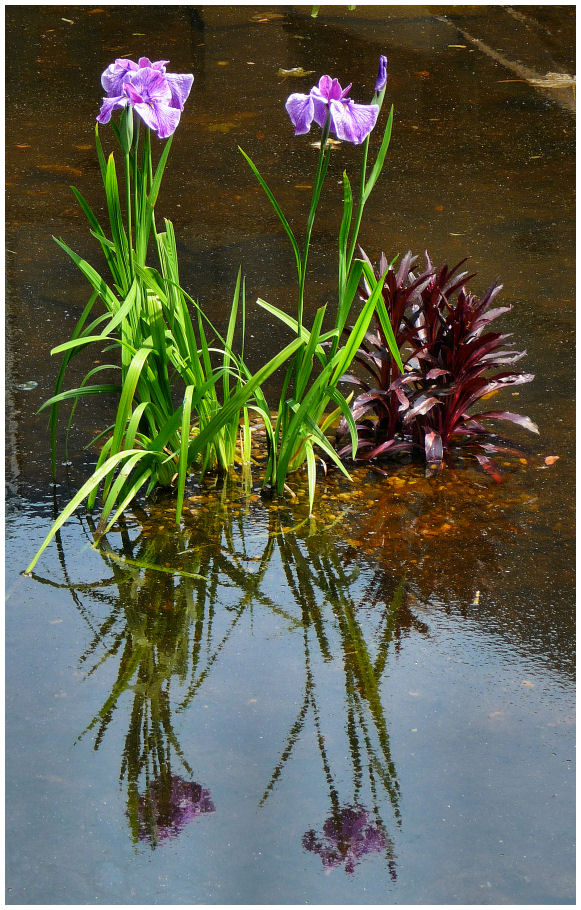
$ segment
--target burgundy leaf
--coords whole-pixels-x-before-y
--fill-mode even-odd
[[[502,477],[497,466],[493,460],[482,454],[474,453],[474,456],[486,472],[498,483],[502,482]]]
[[[499,419],[513,422],[534,433],[539,434],[538,426],[529,418],[509,411],[491,411],[475,415],[475,419]]]
[[[426,374],[425,379],[433,379],[437,378],[441,376],[450,375],[450,371],[446,369],[438,368],[433,368]]]
[[[441,436],[433,430],[425,433],[424,441],[426,461],[429,466],[434,466],[441,467],[443,459],[443,446]]]
[[[415,404],[406,414],[404,418],[404,423],[410,422],[414,417],[423,415],[430,411],[434,406],[440,404],[437,398],[430,396],[420,396]]]

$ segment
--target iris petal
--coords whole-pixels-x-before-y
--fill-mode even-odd
[[[134,109],[139,115],[150,129],[154,130],[158,135],[160,139],[165,139],[174,132],[179,122],[181,113],[178,109],[162,104],[138,103],[134,105]]]
[[[175,131],[179,123],[181,115],[181,111],[177,108],[164,105],[158,105],[156,109],[157,117],[159,125],[157,131],[159,139],[166,139]]]
[[[331,128],[341,140],[359,144],[364,140],[374,127],[378,116],[379,108],[375,105],[359,105],[349,101],[349,103],[330,101],[331,117]]]
[[[320,79],[318,85],[318,90],[324,98],[328,100],[329,98],[333,80],[329,75],[323,75]]]
[[[375,105],[365,105],[349,102],[348,108],[352,121],[354,131],[358,138],[354,141],[361,143],[374,128],[379,114],[379,108]]]
[[[165,74],[165,78],[170,89],[171,93],[171,106],[183,110],[194,80],[193,74]]]
[[[131,88],[138,91],[144,100],[169,104],[171,101],[171,90],[168,83],[167,76],[151,68],[141,68],[133,77],[130,84]]]
[[[334,78],[330,87],[328,96],[329,100],[338,100],[342,98],[348,91],[351,86],[348,86],[344,93],[338,80]]]
[[[101,109],[96,119],[101,123],[105,124],[109,122],[113,110],[118,107],[121,108],[125,107],[127,103],[127,97],[124,95],[116,97],[109,97],[103,98]]]
[[[114,65],[122,69],[136,71],[140,66],[133,61],[129,59],[125,58],[117,58],[114,63]]]
[[[123,92],[123,83],[128,77],[129,71],[133,72],[138,70],[138,65],[129,60],[117,60],[112,64],[110,64],[101,76],[101,83],[108,95],[117,96]]]
[[[130,103],[130,104],[134,105],[138,103],[143,103],[144,99],[142,96],[132,84],[128,83],[124,86],[125,93]]]
[[[295,135],[305,134],[309,131],[314,115],[314,111],[313,98],[309,95],[295,93],[290,95],[286,102],[285,107],[295,128]]]
[[[313,117],[315,121],[321,128],[324,126],[329,108],[329,103],[326,97],[322,95],[318,87],[314,87],[311,91],[311,95],[313,102]]]

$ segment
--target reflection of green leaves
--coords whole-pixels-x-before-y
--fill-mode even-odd
[[[131,559],[128,557],[118,555],[111,550],[106,550],[101,548],[100,552],[105,555],[110,559],[118,562],[123,565],[146,569],[150,571],[155,571],[169,574],[198,579],[202,579],[205,577],[198,574],[190,572],[180,568],[156,564],[140,559]]]
[[[156,533],[147,517],[141,531],[122,526],[121,548],[108,542],[98,550],[111,577],[102,582],[96,592],[90,583],[76,586],[78,606],[93,631],[93,639],[80,660],[92,675],[105,661],[117,661],[116,679],[108,696],[82,735],[92,732],[98,750],[115,712],[128,715],[120,776],[127,786],[127,809],[134,838],[138,829],[137,800],[142,781],[170,775],[172,762],[179,761],[191,777],[192,770],[174,732],[172,715],[186,711],[244,625],[243,620],[258,609],[280,619],[295,641],[301,633],[305,672],[303,697],[260,802],[261,806],[273,792],[300,738],[311,724],[332,806],[336,809],[345,801],[326,734],[327,720],[343,699],[347,740],[345,749],[351,760],[354,802],[360,801],[362,790],[368,786],[376,815],[382,792],[388,795],[395,817],[399,820],[399,787],[390,749],[389,732],[381,697],[381,683],[391,649],[411,621],[402,583],[388,602],[382,603],[381,586],[375,578],[364,588],[357,565],[348,566],[333,537],[313,521],[292,525],[286,509],[269,509],[267,525],[256,551],[256,531],[248,536],[250,500],[235,501],[232,484],[223,483],[222,488],[200,498],[200,513],[177,533]],[[342,668],[340,691],[334,686],[332,706],[324,703],[329,691],[319,678],[328,668]],[[281,602],[268,595],[269,582],[280,563],[288,590]],[[88,591],[107,609],[97,622],[83,606],[79,594]],[[372,635],[369,610],[363,625],[358,604],[371,602],[374,612]]]
[[[324,733],[325,710],[317,694],[315,661],[312,655],[311,628],[324,663],[340,660],[344,669],[346,729],[352,767],[354,802],[358,801],[366,770],[376,816],[382,825],[377,806],[380,786],[387,792],[396,820],[400,819],[398,781],[391,755],[388,730],[380,695],[380,684],[392,640],[396,631],[404,594],[403,584],[397,588],[391,603],[382,610],[379,640],[376,656],[372,657],[368,640],[358,619],[352,591],[357,571],[347,572],[332,540],[321,533],[300,540],[292,533],[277,538],[287,583],[302,614],[305,658],[305,693],[300,710],[289,731],[285,744],[261,799],[261,806],[273,791],[310,715],[332,806],[337,809],[340,803]]]
[[[284,749],[260,801],[259,805],[263,806],[265,802],[281,774],[284,766],[291,755],[294,745],[302,731],[311,701],[308,683],[305,688],[305,693],[299,714],[291,727]]]

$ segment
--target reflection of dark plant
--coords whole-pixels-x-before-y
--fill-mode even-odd
[[[391,846],[389,839],[381,825],[372,821],[369,812],[360,805],[345,805],[324,822],[322,835],[318,835],[313,829],[306,832],[302,840],[303,845],[306,850],[320,855],[324,867],[329,870],[343,864],[346,872],[353,873],[356,866],[365,855],[389,851]],[[390,870],[395,880],[395,864],[390,861]]]
[[[494,283],[480,299],[466,291],[465,285],[473,276],[459,270],[465,260],[450,269],[445,265],[436,271],[426,253],[426,270],[418,277],[411,271],[416,259],[409,252],[402,260],[396,273],[391,266],[384,281],[383,298],[404,364],[404,374],[399,374],[378,320],[375,332],[368,332],[355,359],[366,371],[363,378],[348,374],[344,380],[354,385],[358,392],[350,407],[358,429],[359,446],[357,457],[361,461],[403,452],[421,454],[430,468],[441,469],[446,451],[453,447],[474,458],[492,475],[498,477],[498,470],[489,455],[507,449],[508,443],[500,439],[492,440],[482,420],[510,420],[533,432],[539,431],[530,419],[506,410],[471,411],[479,402],[504,388],[531,381],[534,375],[504,370],[527,354],[514,351],[508,335],[489,331],[490,323],[511,308],[490,306],[502,286]],[[388,263],[382,253],[378,275],[383,274]],[[346,421],[339,425],[339,437],[346,434]],[[362,295],[367,298],[370,289],[361,286]],[[340,454],[349,454],[346,446]]]

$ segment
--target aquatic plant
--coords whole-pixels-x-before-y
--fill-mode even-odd
[[[393,263],[386,269],[387,260],[382,252],[378,273],[383,276],[382,298],[404,365],[403,374],[399,373],[381,324],[376,317],[376,331],[367,333],[354,359],[363,369],[365,375],[346,374],[342,379],[358,390],[350,408],[358,433],[357,459],[370,461],[383,456],[405,452],[422,455],[429,468],[441,469],[447,451],[455,450],[476,459],[486,471],[498,479],[500,475],[490,454],[508,450],[509,442],[496,437],[492,439],[482,420],[508,420],[538,434],[538,428],[529,418],[506,410],[472,411],[478,403],[505,388],[531,381],[535,376],[503,369],[525,357],[526,351],[514,352],[510,334],[488,331],[489,324],[512,308],[490,306],[503,286],[495,282],[480,299],[466,291],[465,285],[475,276],[459,271],[465,259],[450,269],[446,264],[436,271],[426,252],[426,270],[417,277],[412,270],[417,258],[408,252],[395,272]],[[360,289],[364,298],[370,297],[371,287],[363,282]],[[339,438],[347,433],[347,424],[344,420],[338,431]],[[344,446],[339,453],[344,457],[349,456],[350,446]]]
[[[399,355],[381,298],[382,281],[376,280],[368,264],[353,258],[365,203],[381,172],[391,135],[392,107],[374,166],[367,176],[368,139],[381,109],[387,81],[387,60],[381,56],[372,104],[356,105],[335,79],[324,75],[308,95],[292,94],[286,104],[298,134],[308,131],[313,118],[322,128],[317,170],[302,252],[284,215],[253,162],[245,155],[290,239],[297,265],[298,295],[296,319],[259,299],[258,304],[296,331],[296,338],[251,376],[242,356],[231,347],[240,310],[244,340],[245,287],[239,270],[225,338],[211,324],[195,299],[181,288],[174,226],[165,218],[165,232],[157,231],[154,212],[171,142],[193,82],[192,74],[167,74],[165,61],[116,59],[101,75],[106,94],[97,120],[108,124],[114,111],[121,111],[120,123],[111,125],[124,157],[124,207],[121,201],[113,153],[106,162],[96,126],[96,143],[112,236],[107,237],[90,206],[77,190],[73,191],[100,245],[113,279],[112,287],[62,240],[57,241],[89,281],[93,291],[70,340],[52,350],[63,355],[53,396],[42,407],[49,407],[53,476],[56,472],[56,436],[59,406],[64,402],[73,402],[70,423],[79,399],[91,395],[114,395],[117,399],[116,421],[97,436],[104,441],[94,473],[62,511],[26,571],[31,572],[40,555],[60,527],[84,500],[91,511],[101,490],[102,508],[98,531],[103,534],[143,489],[148,494],[158,486],[176,486],[176,524],[180,521],[187,473],[192,469],[229,471],[235,461],[240,431],[241,460],[248,460],[250,448],[249,406],[261,416],[266,429],[268,455],[264,483],[282,494],[288,474],[306,463],[311,511],[316,487],[315,447],[349,476],[325,433],[341,414],[350,430],[353,457],[357,446],[356,427],[338,383],[362,341],[376,307],[396,363]],[[338,301],[332,329],[322,331],[326,307],[320,307],[309,330],[303,320],[306,272],[311,234],[330,159],[329,132],[355,144],[363,143],[363,159],[358,202],[353,219],[353,195],[347,174],[343,173],[344,205],[339,240]],[[95,343],[119,350],[121,363],[101,363],[89,371],[78,388],[61,391],[70,360]],[[289,360],[274,427],[262,385]],[[361,276],[373,287],[353,327],[342,337]],[[153,171],[151,131],[168,140]],[[120,371],[120,383],[92,382],[103,371]],[[150,235],[156,248],[158,269],[146,265]],[[97,301],[103,303],[106,313],[88,322]],[[147,126],[140,150],[140,122]]]
[[[347,474],[325,434],[331,424],[342,415],[351,435],[353,457],[357,446],[357,433],[347,402],[338,387],[340,377],[348,369],[365,334],[376,309],[397,363],[399,355],[381,298],[382,281],[377,279],[368,264],[353,258],[365,204],[381,172],[390,141],[393,118],[393,106],[387,120],[381,144],[371,172],[367,174],[369,138],[382,106],[387,82],[387,59],[381,56],[375,90],[370,106],[356,104],[347,96],[351,86],[343,90],[337,80],[325,74],[308,94],[293,93],[287,100],[286,108],[298,136],[308,131],[313,120],[321,127],[320,148],[302,250],[288,221],[269,187],[254,163],[245,152],[241,151],[266,194],[291,244],[296,262],[298,290],[296,319],[259,298],[258,304],[293,330],[299,339],[306,339],[307,344],[296,351],[287,368],[273,431],[268,420],[268,458],[265,479],[280,494],[285,490],[287,475],[307,463],[310,506],[312,510],[316,484],[315,448]],[[353,195],[347,172],[343,173],[344,199],[339,244],[337,304],[330,329],[323,331],[326,305],[317,310],[309,330],[304,326],[304,304],[308,257],[312,231],[331,155],[331,147],[327,140],[332,130],[342,140],[363,145],[362,165],[357,206],[354,213]],[[371,292],[352,328],[343,336],[358,285],[364,274],[371,287]],[[334,408],[331,414],[326,412],[329,405]]]
[[[154,211],[175,129],[194,76],[167,74],[164,60],[151,65],[146,57],[138,62],[117,61],[104,71],[101,83],[108,92],[98,118],[107,123],[113,111],[121,110],[120,123],[111,125],[124,157],[124,207],[121,200],[113,152],[106,160],[96,126],[96,147],[106,199],[111,236],[107,237],[90,206],[78,190],[73,190],[105,257],[113,281],[108,283],[93,266],[76,254],[63,240],[56,240],[90,283],[93,292],[69,340],[51,351],[63,356],[52,397],[39,410],[50,408],[51,462],[55,477],[58,413],[63,402],[73,403],[69,425],[81,397],[113,395],[117,403],[114,423],[99,434],[96,441],[104,440],[95,471],[59,515],[26,571],[30,572],[55,533],[85,499],[89,510],[94,508],[100,488],[102,501],[100,531],[106,531],[141,490],[172,486],[177,490],[176,524],[180,519],[187,473],[192,469],[229,471],[237,457],[240,436],[240,459],[247,459],[250,445],[248,407],[251,398],[265,415],[268,411],[261,388],[263,382],[300,348],[306,346],[305,338],[297,338],[251,376],[244,362],[244,340],[240,355],[231,346],[240,313],[244,339],[245,286],[239,269],[225,338],[209,321],[197,301],[181,288],[176,241],[172,223],[166,219],[164,232],[156,229]],[[79,386],[62,392],[65,376],[72,359],[96,343],[106,352],[116,348],[121,363],[107,361],[89,370]],[[152,160],[151,130],[169,136],[154,171]],[[158,260],[158,270],[146,264],[150,236],[154,242]],[[119,375],[119,382],[93,382],[104,371]],[[133,110],[147,123],[141,149],[139,118],[134,123]],[[91,318],[97,302],[104,306],[104,314]]]

